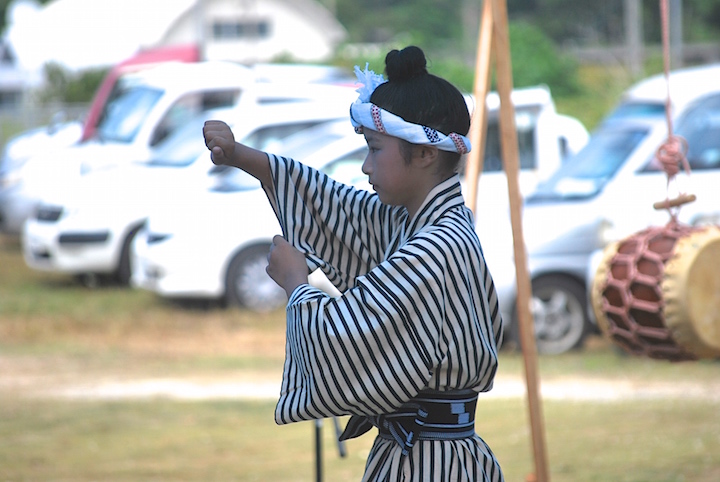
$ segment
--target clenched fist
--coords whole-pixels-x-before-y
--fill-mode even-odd
[[[294,247],[280,235],[276,235],[273,240],[268,256],[268,262],[267,273],[274,281],[284,289],[289,297],[292,293],[299,285],[308,283],[308,268],[305,255]]]
[[[211,158],[213,163],[217,165],[224,165],[231,164],[235,153],[236,142],[233,134],[230,128],[225,122],[214,120],[210,120],[205,122],[203,129],[203,133],[206,146],[211,152]]]

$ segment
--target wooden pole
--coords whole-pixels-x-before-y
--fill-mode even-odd
[[[471,152],[469,153],[465,172],[465,181],[467,193],[466,204],[473,213],[477,215],[477,186],[483,169],[485,145],[485,133],[487,129],[487,105],[486,100],[489,90],[492,55],[492,48],[493,26],[492,5],[490,1],[484,1],[478,36],[478,45],[476,57],[476,68],[473,94],[475,101],[469,136],[472,148]]]
[[[502,157],[507,180],[513,238],[517,288],[517,308],[519,316],[520,336],[525,368],[528,401],[535,465],[535,479],[539,482],[549,482],[549,478],[539,388],[536,342],[533,317],[530,309],[531,287],[526,260],[525,246],[522,225],[522,200],[519,188],[519,158],[514,108],[511,99],[513,85],[506,0],[484,0],[493,2],[494,33],[493,42],[495,49],[497,88],[500,99],[500,123]]]

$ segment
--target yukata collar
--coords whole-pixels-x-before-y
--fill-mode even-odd
[[[432,224],[447,211],[460,206],[464,205],[464,200],[462,195],[459,175],[456,174],[434,187],[428,194],[413,218],[409,220],[405,232],[406,238],[411,236],[424,227]]]

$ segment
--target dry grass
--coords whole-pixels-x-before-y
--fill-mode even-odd
[[[274,401],[212,400],[178,400],[166,397],[135,399],[68,399],[37,396],[63,387],[112,381],[164,378],[211,381],[276,381],[282,369],[284,342],[283,311],[261,315],[198,304],[182,305],[167,303],[145,293],[115,288],[89,290],[63,277],[34,273],[24,267],[16,243],[2,241],[0,249],[0,480],[57,481],[189,481],[222,480],[251,481],[314,481],[313,423],[277,427],[273,421]],[[551,479],[556,482],[646,482],[713,482],[720,479],[720,403],[716,398],[692,398],[689,391],[664,398],[632,398],[618,401],[544,399],[542,403]],[[542,384],[566,379],[646,386],[664,385],[718,387],[718,362],[673,364],[622,356],[603,339],[595,337],[584,351],[538,359]],[[526,402],[522,396],[504,399],[488,398],[479,403],[477,429],[495,451],[510,482],[521,482],[534,470]],[[339,458],[329,419],[322,428],[325,480],[359,480],[372,437],[366,436],[348,443],[348,458]],[[503,352],[500,376],[514,378],[522,377],[522,355]]]

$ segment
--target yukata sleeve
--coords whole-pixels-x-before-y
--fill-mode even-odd
[[[270,155],[270,164],[274,187],[274,194],[267,191],[270,202],[277,216],[285,238],[295,247],[305,253],[310,269],[321,268],[330,281],[342,292],[354,285],[355,278],[366,273],[382,259],[392,231],[392,221],[394,210],[381,203],[375,194],[337,182],[321,172],[291,159]]]
[[[288,302],[286,356],[281,393],[276,409],[276,422],[280,424],[349,414],[370,416],[395,411],[427,385],[442,356],[439,341],[445,316],[443,262],[426,253],[405,252],[401,250],[357,281],[356,286],[338,298],[331,298],[309,285],[302,285],[293,292]]]

